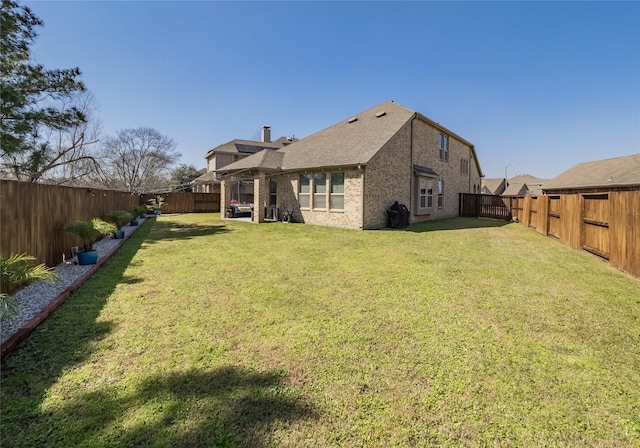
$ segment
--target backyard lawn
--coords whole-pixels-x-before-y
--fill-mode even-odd
[[[345,446],[640,446],[640,281],[614,269],[595,256],[573,250],[518,224],[460,218],[411,226],[405,231],[360,231],[293,224],[220,221],[218,214],[193,214],[148,220],[97,274],[52,315],[2,366],[0,445],[10,447],[52,447]]]

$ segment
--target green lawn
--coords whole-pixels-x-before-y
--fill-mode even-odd
[[[610,268],[607,263],[587,253],[575,251],[522,225],[462,218],[411,226],[407,231],[359,231],[281,223],[220,222],[218,214],[164,216],[143,225],[109,262],[56,312],[2,365],[0,445],[16,447],[137,446],[313,446],[640,446],[640,281]]]

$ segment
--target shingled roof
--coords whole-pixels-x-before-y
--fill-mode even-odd
[[[265,149],[277,150],[298,139],[285,137],[281,137],[272,142],[264,142],[239,139],[235,139],[220,145],[208,151],[205,157],[207,159],[215,153],[240,154],[253,154],[261,151]]]
[[[481,181],[481,187],[484,194],[500,195],[504,192],[505,188],[505,178],[482,178]]]
[[[472,146],[472,144],[427,118],[392,101],[387,101],[380,104],[278,150],[283,156],[281,160],[271,157],[267,160],[261,153],[254,154],[224,167],[223,171],[229,173],[258,169],[276,171],[276,170],[291,171],[309,169],[365,165],[370,161],[395,134],[417,116]]]
[[[528,194],[529,195],[537,196],[542,194],[542,190],[543,184],[548,180],[538,178],[528,174],[521,174],[508,179],[508,186],[502,195],[507,196],[522,197]]]
[[[640,186],[640,154],[633,155],[588,162],[578,164],[543,185],[544,191],[555,190],[596,188],[609,188],[632,187]]]

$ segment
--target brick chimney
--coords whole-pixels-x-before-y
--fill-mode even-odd
[[[264,125],[262,128],[262,142],[271,143],[271,130],[269,125]]]

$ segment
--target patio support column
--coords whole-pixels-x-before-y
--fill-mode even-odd
[[[226,218],[226,210],[230,202],[230,189],[227,187],[229,186],[226,180],[222,179],[220,186],[221,190],[220,199],[220,214],[222,219]]]
[[[264,173],[258,173],[254,179],[254,207],[253,222],[259,223],[263,223],[265,218],[265,206],[267,198],[267,194],[268,182]]]

